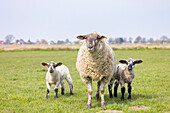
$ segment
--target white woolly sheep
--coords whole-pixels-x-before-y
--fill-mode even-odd
[[[95,32],[92,33],[89,33],[91,34],[77,36],[77,38],[82,40],[85,39],[85,40],[82,46],[80,47],[77,58],[76,67],[79,73],[82,80],[87,86],[88,92],[88,96],[87,109],[90,109],[91,107],[91,96],[93,91],[92,88],[92,80],[95,81],[97,81],[97,87],[96,100],[100,99],[99,98],[99,89],[100,87],[101,95],[101,107],[105,107],[104,95],[104,91],[105,85],[109,82],[111,78],[114,74],[116,69],[116,58],[114,53],[111,47],[102,40],[107,37],[103,36],[101,36]]]
[[[63,79],[64,80],[65,78],[67,82],[68,82],[70,90],[70,95],[73,95],[73,88],[72,79],[70,75],[69,70],[65,65],[62,65],[62,63],[57,63],[57,64],[53,62],[49,62],[51,63],[42,63],[42,65],[48,67],[48,70],[46,76],[46,81],[47,91],[46,98],[48,99],[51,88],[51,85],[54,84],[55,84],[55,89],[54,87],[55,95],[55,99],[58,98],[58,90],[60,83],[61,85],[61,94],[64,95],[64,91],[65,87]]]
[[[113,97],[112,94],[112,88],[115,78],[116,80],[114,87],[114,97],[118,97],[117,96],[117,90],[120,82],[121,87],[121,91],[122,95],[121,96],[121,100],[124,100],[125,87],[125,83],[129,84],[128,85],[128,99],[131,99],[131,89],[133,82],[134,76],[135,78],[134,67],[135,69],[135,64],[138,64],[144,62],[141,60],[135,60],[131,58],[127,60],[120,60],[119,62],[124,64],[117,64],[116,68],[116,72],[114,76],[115,77],[112,77],[108,85],[110,99],[111,98]]]

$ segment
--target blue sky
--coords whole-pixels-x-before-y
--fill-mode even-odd
[[[26,42],[29,38],[32,42],[33,41],[44,39],[48,41],[54,40],[55,42],[58,40],[64,40],[67,38],[72,41],[75,41],[77,35],[90,33],[91,32],[96,31],[100,34],[107,36],[108,38],[123,37],[129,38],[130,37],[135,38],[140,35],[141,37],[159,39],[163,35],[167,35],[170,39],[170,0],[0,0],[0,40],[5,40],[6,35],[10,34],[14,35],[17,39],[24,39]]]

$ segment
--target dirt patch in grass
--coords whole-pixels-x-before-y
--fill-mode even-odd
[[[128,108],[131,108],[129,109],[138,110],[146,110],[150,109],[150,107],[144,106],[133,106]]]
[[[95,112],[98,113],[123,113],[123,111],[117,110],[103,110],[105,111]]]

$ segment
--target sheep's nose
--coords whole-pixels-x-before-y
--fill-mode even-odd
[[[132,66],[129,66],[128,69],[131,70],[132,70]]]
[[[88,47],[89,51],[90,50],[94,48],[93,44],[89,44]]]
[[[51,67],[50,69],[50,73],[53,73],[53,69]]]
[[[87,47],[90,49],[94,48],[93,47],[92,45]]]
[[[53,73],[53,70],[50,70],[50,73]]]

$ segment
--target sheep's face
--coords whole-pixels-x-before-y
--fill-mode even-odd
[[[120,60],[119,62],[127,65],[128,67],[129,72],[130,71],[135,68],[135,64],[139,64],[143,62],[142,60],[135,60],[131,58],[127,60]]]
[[[42,63],[42,65],[48,67],[48,71],[51,73],[53,73],[55,68],[58,66],[62,65],[62,63],[57,63],[57,64],[53,62],[49,62],[51,63]]]
[[[107,37],[103,36],[101,36],[95,32],[94,32],[86,35],[81,35],[77,36],[77,38],[82,40],[86,39],[86,45],[89,52],[93,52],[96,51],[101,40],[102,40]]]

